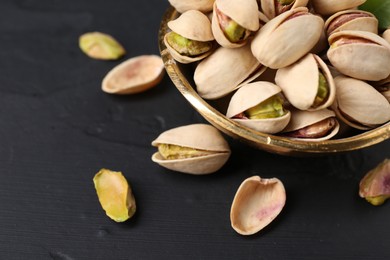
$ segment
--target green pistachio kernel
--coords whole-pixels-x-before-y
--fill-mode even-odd
[[[377,206],[382,205],[389,197],[390,199],[390,195],[380,195],[382,196],[370,197],[366,197],[365,199],[370,203],[375,206]]]
[[[327,81],[323,73],[319,72],[319,83],[318,88],[317,95],[314,102],[313,106],[314,108],[319,106],[323,104],[327,99],[329,95],[329,89]]]
[[[275,118],[283,116],[286,113],[283,108],[283,99],[278,95],[276,95],[271,97],[257,105],[245,111],[245,115],[250,119],[260,119]]]
[[[236,43],[244,39],[246,34],[246,29],[241,26],[233,20],[230,20],[227,24],[227,25],[224,29],[225,36],[227,37],[230,42],[235,43]]]
[[[103,33],[97,32],[89,32],[91,33],[86,33],[80,36],[79,41],[79,46],[82,51],[87,55],[92,58],[96,59],[109,60],[114,60],[119,58],[123,56],[126,52],[122,45],[109,35]]]
[[[169,45],[179,53],[182,55],[184,55],[192,57],[200,55],[207,52],[212,49],[212,42],[203,42],[199,41],[191,40],[180,35],[174,32],[170,32],[167,36],[167,41]]]
[[[213,152],[202,150],[200,150],[188,147],[178,146],[180,145],[164,144],[159,144],[158,146],[158,150],[161,155],[167,160],[180,159],[191,158],[208,155],[213,153]]]

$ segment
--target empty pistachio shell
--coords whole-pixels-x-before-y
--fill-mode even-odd
[[[129,185],[127,181],[121,172],[117,172],[106,169],[102,169],[94,176],[93,180],[100,204],[110,218],[117,222],[121,222],[125,221],[133,216],[136,211],[136,206],[135,199],[132,193],[131,187]]]
[[[313,5],[316,12],[322,15],[331,15],[339,11],[350,9],[357,7],[367,1],[365,0],[315,0],[311,0],[312,5]]]
[[[92,32],[83,34],[79,38],[79,46],[83,52],[91,58],[107,60],[113,60],[117,59],[121,57],[125,54],[125,50],[120,43],[119,43],[112,37],[110,35],[98,32]]]
[[[278,178],[263,179],[258,176],[254,176],[244,180],[236,192],[231,208],[230,215],[231,225],[236,232],[242,235],[251,235],[261,230],[273,221],[283,209],[286,199],[285,189],[283,184]]]
[[[189,10],[198,10],[202,12],[208,12],[212,10],[212,5],[213,7],[214,0],[168,0],[169,2],[178,12],[183,13]]]
[[[164,73],[164,65],[161,57],[154,55],[143,55],[128,59],[112,69],[104,78],[102,82],[102,91],[112,94],[133,94],[145,91],[157,85],[162,80]]]
[[[228,144],[218,130],[211,125],[203,124],[192,124],[171,129],[160,134],[152,143],[152,145],[159,148],[159,151],[152,155],[152,160],[162,166],[171,170],[197,175],[207,174],[215,172],[221,168],[226,162],[230,155],[230,149]]]
[[[390,159],[386,159],[376,167],[368,172],[362,179],[359,186],[359,193],[360,197],[365,198],[369,202],[374,205],[379,205],[383,204],[386,199],[390,198]]]

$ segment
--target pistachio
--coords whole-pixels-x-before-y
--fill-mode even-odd
[[[255,106],[250,108],[245,111],[244,112],[247,118],[252,119],[263,119],[280,117],[286,114],[286,113],[283,107],[283,100],[280,96],[276,95],[269,98]]]
[[[320,70],[319,73],[319,81],[317,94],[314,101],[313,106],[313,107],[317,107],[321,105],[325,102],[329,95],[329,88],[328,83],[323,73],[322,74]]]
[[[198,10],[202,12],[207,12],[211,11],[213,6],[214,0],[184,0],[186,1],[180,0],[168,0],[169,2],[178,12],[183,13],[190,10]]]
[[[145,91],[157,85],[162,79],[164,75],[164,66],[161,57],[154,55],[143,55],[131,58],[114,67],[104,78],[102,82],[102,91],[112,94],[133,94]]]
[[[371,170],[364,176],[360,182],[359,187],[359,193],[360,197],[364,198],[371,204],[376,206],[380,205],[384,203],[386,199],[390,198],[390,159],[385,159],[384,161]]]
[[[303,7],[307,5],[308,1],[309,0],[261,0],[261,9],[268,18],[271,19],[285,12],[298,7]]]
[[[159,135],[152,143],[153,146],[158,147],[158,152],[154,153],[151,160],[166,168],[175,171],[198,175],[213,173],[220,169],[226,162],[230,155],[230,149],[227,143],[219,131],[211,125],[201,124],[191,124],[193,125],[182,126],[168,130]]]
[[[249,35],[249,31],[244,28],[241,26],[236,22],[226,15],[222,13],[219,9],[216,9],[216,15],[218,16],[219,24],[223,32],[230,42],[235,43],[245,40]]]
[[[337,0],[312,0],[310,1],[314,7],[315,11],[320,14],[325,16],[327,15],[331,15],[342,10],[353,9],[367,1],[365,0],[341,0],[343,1]]]
[[[121,172],[112,171],[107,169],[102,169],[94,176],[93,180],[100,204],[105,211],[108,217],[117,222],[122,222],[127,220],[135,214],[136,210],[136,204],[135,199],[130,186],[125,178]]]
[[[182,55],[184,55],[192,57],[200,55],[205,53],[211,50],[213,45],[212,42],[202,42],[188,39],[174,32],[170,32],[167,36],[167,41],[169,45],[179,53]]]
[[[125,50],[120,43],[119,43],[112,37],[110,35],[99,32],[91,32],[83,34],[79,38],[79,46],[84,53],[90,57],[96,59],[109,60],[113,60],[117,59],[121,57],[125,54]]]
[[[268,179],[257,176],[253,176],[246,179],[242,182],[235,195],[231,207],[230,214],[231,226],[236,232],[242,235],[251,235],[257,233],[272,222],[277,217],[284,207],[286,199],[286,192],[283,184],[278,178],[270,178]]]

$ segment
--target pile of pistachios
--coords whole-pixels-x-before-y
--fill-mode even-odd
[[[389,31],[378,30],[378,19],[371,13],[357,9],[367,0],[244,0],[188,0],[184,1],[168,0],[178,13],[177,17],[167,23],[169,31],[164,38],[164,42],[172,57],[181,64],[195,63],[195,68],[193,77],[198,94],[205,100],[223,100],[229,104],[226,111],[221,111],[229,118],[245,126],[264,133],[275,134],[301,140],[316,141],[337,138],[341,127],[362,130],[373,129],[390,121],[390,46]]]

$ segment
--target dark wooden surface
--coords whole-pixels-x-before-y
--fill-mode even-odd
[[[161,132],[174,127],[204,121],[189,105],[166,76],[161,84],[152,90],[134,96],[114,96],[103,93],[100,88],[101,80],[110,69],[127,58],[144,54],[158,54],[157,35],[160,21],[169,1],[95,0],[64,1],[56,0],[1,0],[0,6],[0,259],[286,259],[390,259],[390,202],[375,208],[358,197],[358,183],[362,176],[390,154],[389,141],[363,150],[343,154],[311,158],[297,158],[280,156],[259,151],[227,137],[233,152],[229,162],[216,174],[205,176],[191,176],[169,171],[153,163],[150,159],[155,150],[150,144]],[[251,237],[239,236],[230,226],[229,213],[232,200],[238,187],[243,180],[252,175],[281,178],[287,190],[287,203],[280,216],[263,231]],[[102,168],[122,171],[133,187],[139,210],[133,218],[125,223],[116,223],[106,217],[97,199],[92,180],[95,173]],[[87,31],[99,31],[111,34],[123,44],[129,53],[122,60],[112,62],[91,60],[78,49],[78,36]]]

